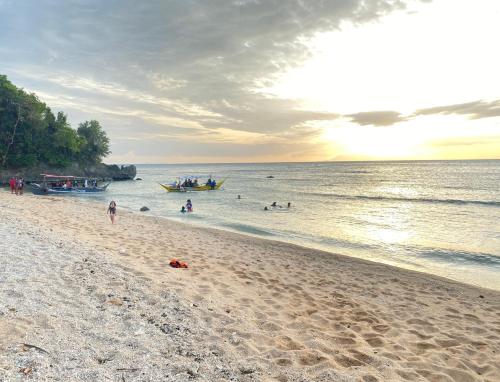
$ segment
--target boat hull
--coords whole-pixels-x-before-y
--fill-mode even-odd
[[[36,195],[63,195],[70,194],[74,195],[91,194],[95,193],[104,192],[109,184],[101,187],[74,188],[52,187],[41,185],[43,184],[32,183],[31,185],[32,193]]]
[[[216,184],[215,188],[210,187],[212,186],[202,185],[195,187],[186,187],[178,188],[171,185],[159,184],[168,192],[181,192],[202,191],[206,191],[217,190],[223,185],[224,181],[224,180],[217,184]]]

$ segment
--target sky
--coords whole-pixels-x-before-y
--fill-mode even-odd
[[[34,92],[55,111],[63,110],[75,129],[82,120],[98,119],[110,138],[112,154],[105,161],[111,163],[279,162],[294,161],[437,159],[500,159],[500,51],[497,47],[500,34],[500,0],[148,0],[0,0],[0,74],[6,74],[12,82],[30,92]]]

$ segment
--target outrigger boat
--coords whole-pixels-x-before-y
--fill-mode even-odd
[[[160,182],[160,186],[166,190],[168,192],[178,192],[199,191],[203,191],[218,190],[223,184],[225,180],[225,179],[220,182],[217,183],[213,186],[206,184],[201,184],[197,186],[191,186],[193,187],[185,186],[181,186],[180,182],[173,184],[161,184]]]
[[[61,194],[87,194],[100,192],[104,192],[110,183],[108,183],[102,186],[98,186],[95,180],[92,185],[87,185],[88,178],[82,177],[57,175],[41,174],[43,177],[43,181],[39,183],[31,183],[32,192],[36,195]],[[75,183],[80,182],[81,180],[81,186],[75,186]]]

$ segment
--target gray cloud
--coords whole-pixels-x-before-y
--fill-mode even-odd
[[[490,102],[479,100],[473,102],[442,106],[416,110],[415,115],[445,114],[455,114],[468,115],[472,119],[479,119],[483,118],[496,117],[500,116],[500,100],[495,100]]]
[[[347,115],[344,117],[350,118],[351,121],[356,123],[360,125],[388,126],[400,122],[405,121],[407,118],[403,116],[398,112],[394,111],[373,111],[369,112],[361,112],[353,114]]]
[[[257,85],[271,81],[275,75],[304,61],[310,53],[302,41],[318,32],[336,30],[343,21],[358,23],[370,22],[405,7],[405,0],[339,0],[335,1],[271,0],[239,0],[229,1],[182,0],[174,1],[153,0],[141,2],[134,0],[1,0],[0,8],[0,73],[6,73],[15,82],[31,90],[53,96],[47,102],[65,110],[70,109],[74,116],[101,119],[113,137],[136,134],[131,119],[139,132],[153,134],[163,127],[170,134],[193,134],[192,128],[201,132],[221,128],[272,135],[285,136],[289,130],[312,120],[337,119],[337,114],[301,110],[296,101],[272,99],[254,91]],[[359,113],[350,117],[365,124],[370,118],[377,125],[397,120],[398,115]],[[300,133],[307,137],[307,129],[293,131],[294,138]]]
[[[348,118],[353,122],[361,125],[388,126],[424,115],[446,114],[447,115],[453,114],[466,115],[473,119],[496,117],[500,117],[500,100],[495,100],[490,102],[480,100],[472,102],[442,106],[427,108],[416,110],[413,114],[405,116],[396,111],[379,111],[361,112],[342,116]]]

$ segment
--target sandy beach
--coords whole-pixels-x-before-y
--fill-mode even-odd
[[[463,284],[437,277],[301,247],[207,228],[199,228],[136,212],[126,212],[118,207],[118,223],[112,226],[106,214],[107,206],[73,198],[14,196],[3,189],[0,193],[0,381],[34,380],[41,381],[289,381],[500,381],[500,293]],[[190,269],[174,269],[168,265],[172,257],[188,262]]]

